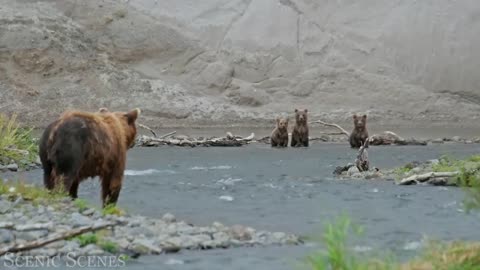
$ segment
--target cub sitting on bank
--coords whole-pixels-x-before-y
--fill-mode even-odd
[[[291,147],[303,147],[301,146],[308,147],[309,145],[309,131],[307,119],[307,115],[308,109],[302,110],[295,109],[295,119],[296,121],[292,132]]]
[[[276,122],[276,127],[273,131],[270,138],[272,148],[273,147],[287,147],[288,145],[288,118],[277,117]]]
[[[122,184],[123,176],[126,163],[126,151],[133,146],[137,131],[135,122],[140,113],[139,108],[129,112],[110,112],[103,108],[98,112],[94,113],[78,111],[67,111],[47,127],[40,140],[39,151],[44,173],[44,184],[46,188],[52,190],[60,183],[72,198],[77,198],[78,187],[80,182],[86,178],[100,176],[102,188],[102,201],[104,206],[117,203]]]
[[[360,117],[355,114],[356,115],[353,115],[354,128],[351,134],[350,135],[349,141],[352,148],[359,148],[364,144],[368,137],[368,133],[366,125],[367,123],[367,115],[364,115]]]

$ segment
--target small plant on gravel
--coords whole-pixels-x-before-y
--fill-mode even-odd
[[[121,216],[125,215],[125,211],[122,209],[118,207],[114,204],[108,204],[110,205],[106,205],[102,210],[102,214],[105,216],[108,215],[112,215]]]
[[[61,191],[50,191],[42,187],[38,187],[33,185],[24,183],[24,182],[19,180],[15,181],[5,181],[0,179],[0,194],[5,194],[13,196],[17,196],[17,195],[21,196],[24,200],[30,200],[34,202],[41,200],[45,200],[49,201],[63,199],[68,195]]]
[[[16,114],[10,117],[0,114],[0,163],[3,159],[4,162],[12,161],[16,163],[20,166],[26,165],[26,163],[31,163],[36,160],[38,153],[38,147],[32,136],[32,129],[26,129],[20,128],[16,120]]]
[[[400,178],[403,177],[413,169],[408,166],[402,166],[404,167],[399,167],[395,169],[394,170],[394,174],[398,177],[396,178]]]
[[[91,233],[87,233],[75,237],[74,239],[79,243],[80,247],[82,247],[86,246],[90,244],[97,244],[98,240],[97,234]]]
[[[105,240],[101,241],[100,241],[99,245],[103,250],[112,254],[114,254],[118,251],[118,247],[117,244],[111,241]]]
[[[88,203],[85,199],[78,198],[73,201],[75,208],[76,206],[79,210],[81,212],[89,208],[90,207]]]

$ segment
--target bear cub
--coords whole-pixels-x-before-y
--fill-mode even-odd
[[[294,147],[303,147],[301,146],[308,147],[309,145],[309,131],[307,119],[307,115],[308,109],[302,110],[295,109],[295,120],[296,120],[292,133],[291,146]]]
[[[276,127],[273,131],[270,139],[272,148],[273,147],[287,147],[288,145],[288,118],[277,117],[276,122]]]
[[[368,136],[367,126],[366,128],[367,120],[367,115],[364,115],[360,117],[355,114],[356,115],[353,115],[354,128],[350,136],[349,141],[352,148],[359,148],[363,146],[369,135]]]

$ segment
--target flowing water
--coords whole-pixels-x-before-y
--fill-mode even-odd
[[[476,213],[465,213],[462,204],[464,194],[461,189],[452,187],[412,186],[396,186],[390,181],[377,180],[365,181],[334,180],[332,173],[336,166],[344,165],[354,160],[356,153],[344,144],[313,144],[309,149],[273,149],[266,145],[254,145],[238,148],[181,148],[177,147],[135,148],[129,151],[126,177],[119,201],[120,207],[132,213],[158,217],[167,212],[173,213],[176,217],[198,225],[205,225],[218,221],[226,225],[243,224],[262,230],[291,232],[302,235],[319,235],[325,222],[331,221],[342,213],[348,214],[351,219],[365,228],[365,234],[356,245],[359,250],[391,250],[401,259],[411,256],[417,252],[424,236],[436,239],[480,240],[479,222],[480,215]],[[312,244],[301,246],[238,248],[203,251],[183,251],[178,254],[142,257],[129,263],[128,269],[296,269],[298,262],[308,254],[321,247]],[[391,168],[412,161],[422,161],[436,158],[444,154],[460,157],[478,153],[480,149],[478,145],[446,145],[426,146],[393,146],[371,147],[369,153],[372,165],[381,168]],[[99,205],[100,201],[98,181],[86,181],[81,184],[79,196]],[[26,179],[41,184],[41,170],[21,174]]]

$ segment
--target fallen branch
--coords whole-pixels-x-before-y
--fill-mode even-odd
[[[168,133],[159,137],[159,139],[163,139],[172,135],[176,134],[176,131],[175,131]]]
[[[323,125],[326,126],[330,127],[334,127],[340,130],[341,132],[341,134],[346,135],[348,138],[350,135],[351,134],[344,129],[338,125],[336,124],[331,123],[327,123],[323,121],[319,120],[315,121],[309,123],[311,124],[314,123],[318,123]]]
[[[360,148],[356,159],[355,162],[357,169],[361,172],[370,170],[369,169],[369,164],[367,148],[368,148],[368,141],[369,143],[368,137]]]
[[[95,225],[86,226],[75,229],[62,233],[58,233],[45,238],[29,242],[22,244],[15,244],[2,249],[0,249],[0,256],[1,256],[7,253],[18,252],[23,251],[30,250],[41,247],[54,242],[62,240],[89,232],[90,232],[106,228],[115,225],[114,223],[103,223]]]
[[[457,171],[453,172],[430,172],[423,174],[417,175],[413,175],[403,179],[398,182],[397,185],[409,185],[424,182],[432,178],[437,178],[452,177],[457,175],[460,173]]]
[[[137,125],[140,127],[150,131],[154,136],[155,137],[157,137],[157,134],[153,131],[154,130],[145,125],[138,123]]]

